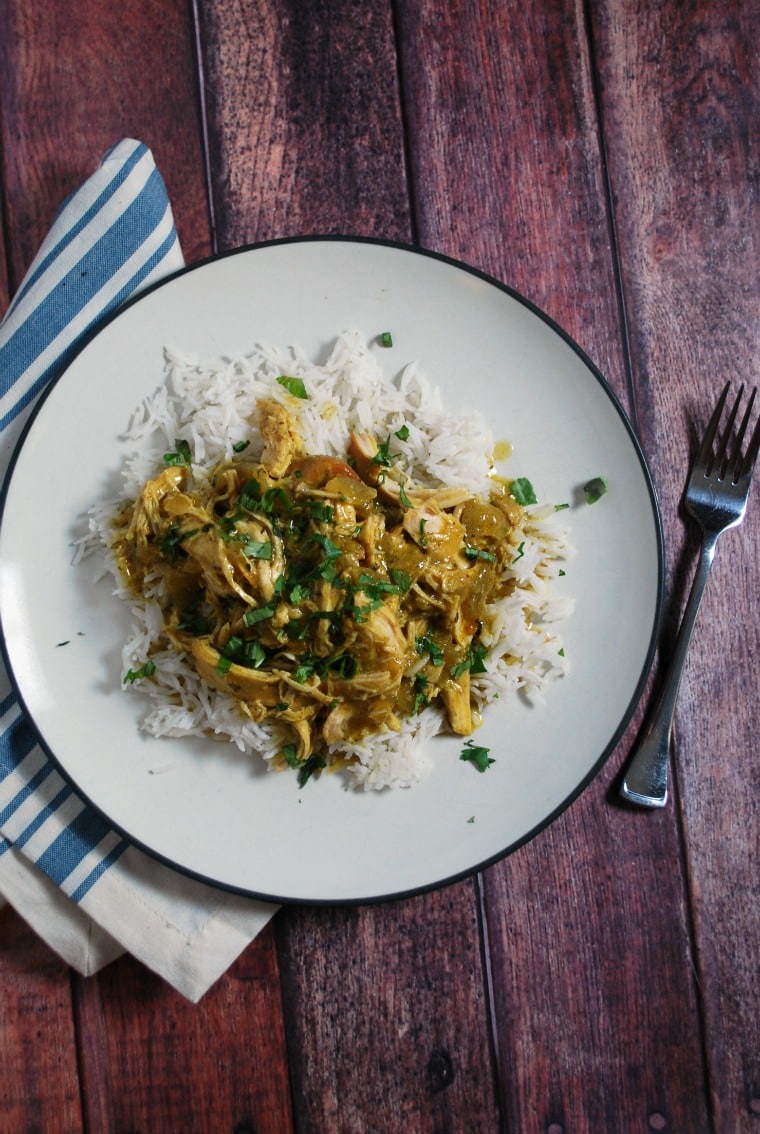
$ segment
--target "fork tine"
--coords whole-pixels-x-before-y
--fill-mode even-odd
[[[727,423],[721,433],[720,442],[714,458],[713,468],[717,468],[719,479],[725,479],[731,460],[728,451],[737,415],[744,391],[743,383],[739,388],[738,392],[730,411]],[[740,452],[741,438],[739,437],[735,451],[736,457]]]
[[[757,420],[746,454],[735,476],[735,481],[751,477],[760,446],[760,419]],[[750,412],[754,403],[756,392],[754,388],[742,426],[742,438],[749,420]]]
[[[696,461],[703,465],[708,473],[711,469],[712,463],[712,450],[715,437],[725,404],[730,386],[730,382],[725,385],[708,425],[703,439],[696,456]]]

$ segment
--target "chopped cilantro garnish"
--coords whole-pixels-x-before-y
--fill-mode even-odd
[[[263,664],[267,656],[264,647],[256,640],[245,642],[240,652],[239,663],[251,668],[260,668]]]
[[[273,487],[264,492],[256,509],[252,509],[271,516],[275,514],[279,511],[286,514],[290,513],[292,506],[291,500],[285,491],[281,488],[277,487]]]
[[[379,341],[382,346],[386,348],[389,348],[393,346],[393,341],[391,332],[387,331],[383,331],[379,336]]]
[[[181,612],[178,621],[178,629],[193,636],[199,637],[209,632],[209,620],[198,608],[195,603]]]
[[[318,500],[307,500],[303,502],[303,507],[308,514],[310,519],[314,521],[328,523],[332,522],[334,511],[333,506],[324,501]]]
[[[415,677],[413,685],[414,698],[413,707],[413,712],[415,715],[421,712],[429,703],[429,698],[425,695],[429,684],[428,678],[423,673],[418,673]]]
[[[309,587],[303,584],[297,583],[292,586],[288,594],[288,600],[293,605],[297,605],[307,599],[311,593]]]
[[[166,465],[173,466],[189,466],[192,462],[190,447],[188,441],[181,439],[175,439],[175,451],[163,454],[163,460]]]
[[[303,685],[308,679],[314,675],[316,664],[315,660],[311,658],[305,658],[294,672],[294,680]]]
[[[242,441],[235,442],[232,446],[233,452],[240,453],[244,451],[250,444],[250,440],[240,440]]]
[[[466,558],[471,559],[477,559],[484,560],[488,562],[496,562],[496,555],[490,552],[468,545],[463,548]]]
[[[394,434],[399,440],[404,441],[408,440],[410,433],[408,426],[404,423]]]
[[[404,484],[399,484],[399,498],[401,503],[404,508],[411,508],[412,506],[411,501],[410,501],[406,492]]]
[[[512,560],[512,566],[516,563],[524,556],[525,552],[525,544],[523,540],[519,545],[517,549],[517,553]]]
[[[200,529],[184,530],[180,529],[177,524],[172,524],[158,542],[159,550],[162,556],[171,562],[176,563],[180,556],[180,553],[184,554],[181,544],[183,541],[197,534]]]
[[[306,390],[303,380],[299,377],[291,377],[283,375],[277,378],[277,382],[293,396],[302,400],[308,400],[309,396]]]
[[[236,635],[232,635],[227,642],[221,651],[217,665],[217,671],[219,675],[224,675],[229,672],[232,664],[243,645],[243,639]]]
[[[411,584],[410,576],[402,571],[392,568],[389,571],[390,581],[378,579],[366,572],[361,573],[353,589],[362,591],[372,599],[376,599],[383,594],[398,595],[406,592]]]
[[[337,575],[337,569],[332,559],[328,559],[319,568],[317,572],[318,577],[327,582],[335,582]]]
[[[389,573],[390,578],[395,587],[402,593],[406,593],[411,588],[411,576],[407,573],[399,569],[391,567]]]
[[[537,503],[536,495],[533,487],[530,481],[526,478],[522,477],[511,481],[509,487],[510,493],[517,503],[523,506],[533,505]]]
[[[326,766],[326,762],[324,758],[315,753],[306,760],[300,767],[298,773],[298,781],[299,787],[303,787],[313,774]]]
[[[344,679],[350,679],[354,677],[358,668],[358,664],[355,658],[347,652],[339,655],[330,661],[329,666],[330,671],[335,673],[340,677]]]
[[[144,678],[152,676],[155,672],[156,668],[154,661],[148,660],[138,670],[129,669],[124,677],[123,682],[126,684],[131,684]]]
[[[371,464],[380,466],[384,468],[390,467],[390,465],[402,455],[399,453],[390,453],[390,433],[385,441],[379,445],[377,451],[370,461]]]
[[[341,549],[328,537],[316,533],[311,536],[311,542],[319,544],[322,548],[327,559],[334,559],[340,557],[341,553]]]
[[[475,646],[471,644],[468,648],[466,655],[461,661],[450,667],[450,675],[457,681],[465,672],[469,671],[474,674],[486,672],[486,667],[484,663],[485,651],[484,647]]]
[[[494,761],[489,755],[490,749],[485,747],[476,745],[472,740],[468,740],[460,755],[460,760],[472,763],[480,773],[485,772]]]
[[[561,503],[554,506],[555,511],[561,511],[566,510],[570,508],[570,503]]]
[[[256,511],[261,500],[261,487],[256,479],[252,478],[244,483],[242,487],[238,498],[238,502],[241,508],[247,511]]]
[[[608,482],[606,478],[601,476],[593,478],[584,484],[583,489],[586,503],[592,504],[598,501],[601,497],[605,495],[608,489]]]
[[[243,616],[243,621],[245,625],[249,627],[273,617],[276,607],[272,604],[267,604],[261,607],[248,609]]]
[[[243,545],[242,549],[245,556],[250,559],[268,561],[272,560],[273,546],[271,541],[266,541],[246,540]]]
[[[296,768],[300,767],[302,762],[297,753],[297,745],[293,743],[290,743],[283,746],[282,753],[288,764],[291,768]]]
[[[417,638],[415,644],[417,652],[421,655],[427,653],[432,664],[437,667],[443,665],[444,659],[443,651],[429,634]]]

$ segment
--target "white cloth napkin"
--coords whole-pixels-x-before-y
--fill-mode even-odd
[[[77,796],[39,746],[18,705],[5,670],[0,663],[0,906],[4,897],[68,964],[88,976],[127,950],[192,1001],[198,1001],[270,919],[277,907],[209,887],[168,868],[125,841]],[[0,326],[0,484],[4,479],[14,447],[41,391],[60,375],[81,344],[103,318],[136,293],[184,265],[165,186],[147,146],[127,138],[111,150],[86,184],[66,201]]]

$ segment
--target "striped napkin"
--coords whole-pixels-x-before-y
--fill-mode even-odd
[[[92,974],[124,952],[131,953],[193,1002],[200,998],[271,918],[276,907],[215,889],[175,872],[128,843],[79,798],[41,750],[15,699],[6,673],[0,664],[0,894],[64,960],[85,976]],[[97,171],[64,205],[0,326],[0,484],[4,480],[13,449],[41,391],[60,375],[87,335],[126,299],[184,265],[165,186],[147,146],[127,138],[107,153]]]

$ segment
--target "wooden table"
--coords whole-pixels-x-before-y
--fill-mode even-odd
[[[694,437],[725,378],[758,382],[760,90],[759,0],[372,0],[151,0],[30,3],[0,0],[0,103],[3,209],[0,287],[12,296],[63,197],[82,182],[109,146],[128,134],[150,145],[167,182],[187,262],[249,242],[307,233],[359,234],[410,241],[464,260],[520,290],[566,328],[604,373],[634,421],[657,483],[665,524],[669,602],[662,645],[666,656],[690,577],[696,544],[678,508]],[[0,912],[0,1131],[111,1132],[477,1132],[749,1134],[760,1130],[760,849],[758,489],[743,527],[726,537],[706,596],[677,711],[672,802],[662,811],[639,811],[619,804],[615,790],[639,717],[597,778],[558,820],[515,854],[471,879],[420,897],[367,908],[284,908],[196,1008],[128,957],[86,981],[71,973],[8,906]]]

